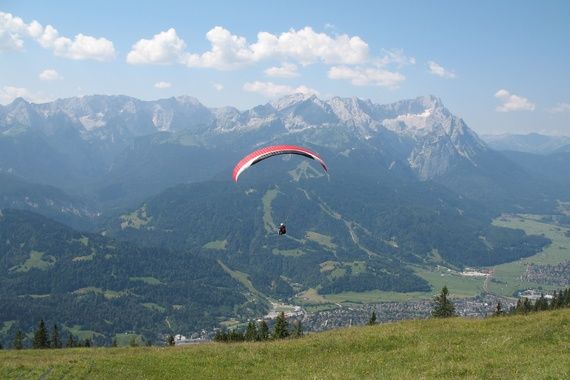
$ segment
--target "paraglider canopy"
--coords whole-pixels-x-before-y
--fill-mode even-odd
[[[278,155],[289,154],[301,155],[310,158],[319,162],[325,171],[329,171],[325,163],[317,154],[306,148],[290,145],[277,145],[262,148],[247,155],[241,160],[237,164],[234,168],[233,173],[233,178],[235,182],[237,182],[239,175],[249,167],[267,158]]]

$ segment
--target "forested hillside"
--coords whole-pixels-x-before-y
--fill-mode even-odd
[[[197,256],[186,250],[172,250],[157,248],[142,248],[98,235],[76,232],[63,225],[27,211],[2,210],[0,217],[0,320],[4,322],[3,337],[12,337],[17,330],[30,331],[42,317],[49,324],[58,323],[74,333],[87,332],[97,341],[109,343],[116,334],[135,331],[150,340],[161,340],[164,334],[214,326],[230,316],[257,316],[266,310],[265,304],[247,299],[243,288],[212,259]]]

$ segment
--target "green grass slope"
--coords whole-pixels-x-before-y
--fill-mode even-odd
[[[526,315],[479,320],[461,319],[408,321],[390,324],[342,329],[308,336],[301,339],[263,343],[209,344],[181,347],[67,349],[53,350],[0,351],[0,378],[36,379],[65,378],[179,378],[210,379],[275,378],[302,379],[325,378],[329,379],[394,378],[412,379],[429,378],[447,379],[468,378],[490,378],[497,379],[520,378],[537,379],[546,378],[555,379],[570,378],[570,363],[567,358],[570,347],[570,309]]]

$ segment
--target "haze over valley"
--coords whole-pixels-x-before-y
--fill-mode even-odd
[[[520,216],[565,231],[569,230],[567,185],[570,156],[562,147],[553,152],[535,153],[494,150],[433,95],[383,105],[360,99],[294,94],[242,111],[232,107],[209,108],[189,96],[147,102],[124,96],[88,96],[35,105],[20,98],[0,109],[2,188],[3,295],[5,320],[18,319],[30,329],[34,324],[34,310],[50,310],[50,317],[108,337],[129,330],[126,322],[99,324],[129,310],[149,340],[176,329],[192,332],[214,328],[222,321],[262,317],[279,302],[317,310],[335,309],[337,301],[428,299],[444,276],[465,280],[464,296],[475,297],[488,290],[487,278],[461,275],[471,268],[491,268],[546,253],[554,241],[546,234],[532,233],[506,223],[514,215],[549,215],[548,220],[538,216]],[[232,165],[254,148],[282,143],[308,146],[325,158],[331,170],[326,174],[313,161],[287,155],[263,162],[243,174],[238,183],[231,181]],[[513,297],[525,289],[507,286],[492,293],[500,297]],[[283,238],[276,237],[275,226],[286,220],[290,232]],[[474,301],[475,309],[466,308],[465,313],[484,313],[486,309]],[[82,312],[65,313],[72,308],[57,305],[77,305]],[[556,284],[547,278],[540,288]],[[553,170],[535,170],[547,163]],[[133,255],[139,257],[136,267],[131,264]],[[495,283],[509,282],[496,275]],[[532,280],[520,284],[531,288]]]

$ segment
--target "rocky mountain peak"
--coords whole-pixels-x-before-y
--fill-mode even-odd
[[[233,134],[228,141],[236,139],[250,142],[252,138],[259,143],[271,143],[276,139],[287,140],[290,133],[292,139],[343,150],[387,138],[390,144],[401,144],[393,148],[407,157],[408,165],[415,170],[421,178],[432,178],[445,172],[455,160],[466,160],[475,164],[477,153],[487,148],[474,132],[459,118],[452,114],[438,97],[432,95],[399,101],[389,104],[378,104],[357,97],[321,99],[315,95],[298,93],[286,96],[245,111],[240,111],[234,107],[208,108],[192,96],[181,96],[153,101],[143,101],[125,96],[103,96],[99,95],[70,98],[40,105],[30,104],[21,98],[6,106],[0,114],[0,126],[34,125],[34,130],[52,132],[61,126],[77,129],[82,139],[110,144],[130,144],[134,138],[160,132],[174,133],[182,130],[187,135],[199,135],[204,145],[208,145],[211,136]],[[217,136],[217,144],[224,141],[224,136]]]
[[[177,96],[173,98],[180,104],[188,105],[193,106],[199,106],[203,107],[203,105],[197,98],[187,95],[180,95],[182,96]]]
[[[294,93],[296,94],[287,95],[280,98],[269,103],[275,110],[280,111],[284,110],[288,108],[293,107],[299,104],[308,100],[314,100],[318,99],[315,94],[298,93]]]

